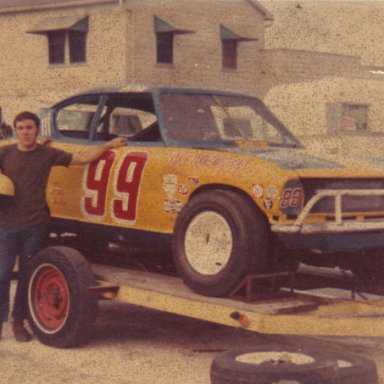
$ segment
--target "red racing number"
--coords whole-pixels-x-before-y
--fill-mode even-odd
[[[84,210],[88,215],[104,217],[105,213],[106,200],[109,177],[113,162],[115,158],[115,153],[111,151],[107,151],[99,160],[93,162],[87,166],[85,176],[86,174],[84,186],[85,192],[84,203]]]
[[[113,181],[115,198],[111,202],[111,214],[115,219],[133,222],[136,220],[136,215],[139,189],[142,175],[147,159],[147,154],[142,152],[131,152],[124,156],[117,166]],[[83,201],[83,206],[84,214],[95,217],[103,218],[106,212],[107,198],[107,194],[112,166],[116,156],[115,152],[108,150],[101,158],[87,166],[84,175],[84,179],[83,186],[85,194]]]
[[[284,190],[280,204],[280,206],[282,209],[290,207],[295,207],[299,204],[300,204],[302,196],[302,188],[286,188]]]
[[[114,199],[112,212],[115,218],[122,220],[133,221],[136,219],[136,214],[138,194],[139,190],[142,173],[147,160],[147,154],[140,152],[132,152],[124,157],[119,169],[115,185],[115,193],[118,198]]]

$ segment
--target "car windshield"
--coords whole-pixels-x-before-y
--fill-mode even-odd
[[[294,147],[299,145],[294,137],[272,114],[263,104],[256,99],[249,97],[218,95],[211,94],[177,93],[167,92],[160,95],[161,108],[168,138],[175,141],[196,144],[218,144],[223,143],[227,145],[253,145],[276,146],[287,146]]]

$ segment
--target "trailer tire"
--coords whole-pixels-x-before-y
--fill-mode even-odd
[[[376,367],[372,360],[349,354],[330,352],[323,353],[313,349],[288,346],[260,346],[224,352],[214,357],[210,370],[212,384],[266,384],[275,383],[304,384],[331,384],[335,383],[342,384],[378,384],[378,377]],[[308,360],[308,364],[295,364],[294,359]]]
[[[96,317],[98,304],[97,297],[86,291],[89,286],[95,285],[95,279],[89,264],[79,252],[71,248],[60,246],[52,246],[42,250],[30,261],[28,276],[28,321],[34,333],[41,342],[50,346],[62,348],[74,347],[87,341]]]
[[[271,346],[257,346],[251,348],[228,351],[217,355],[213,360],[210,372],[212,384],[270,384],[275,383],[304,384],[334,384],[338,383],[336,362],[323,354],[316,352],[289,346],[285,347]]]
[[[208,296],[224,296],[231,292],[238,283],[248,274],[266,272],[268,268],[268,238],[269,234],[267,223],[261,212],[248,199],[233,191],[216,189],[203,192],[191,198],[181,211],[177,219],[172,240],[172,250],[175,266],[184,283],[197,293]]]

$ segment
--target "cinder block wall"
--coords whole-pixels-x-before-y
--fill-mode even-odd
[[[320,153],[325,149],[336,154],[364,153],[368,147],[372,153],[381,154],[384,149],[384,141],[381,137],[384,133],[384,104],[383,93],[384,81],[381,77],[367,74],[366,78],[354,79],[342,77],[329,77],[318,80],[293,84],[287,84],[275,87],[270,90],[265,98],[265,102],[293,133],[297,136],[310,148]],[[335,121],[339,116],[339,111],[334,108],[327,109],[332,105],[341,105],[342,103],[363,105],[367,105],[368,113],[368,131],[342,131],[335,129]]]
[[[42,107],[46,107],[66,96],[84,89],[101,87],[113,84],[120,84],[126,80],[126,68],[130,68],[128,61],[133,55],[127,53],[127,45],[126,26],[130,19],[130,13],[114,6],[86,6],[79,8],[54,9],[35,12],[0,14],[0,26],[2,33],[0,40],[0,82],[1,86],[0,103],[3,109],[3,115],[8,122],[21,109],[28,109],[37,110]],[[32,30],[43,20],[49,18],[58,18],[75,15],[82,16],[89,16],[89,30],[87,42],[87,63],[80,64],[48,65],[48,43],[46,35],[26,33]]]
[[[258,80],[261,74],[260,65],[260,51],[264,45],[264,21],[261,15],[245,1],[217,1],[197,0],[193,1],[179,0],[166,0],[159,2],[152,2],[134,1],[127,4],[133,13],[134,21],[134,50],[135,54],[134,67],[134,78],[139,82],[154,84],[161,84],[183,86],[211,87],[246,91],[254,93],[258,86]],[[192,32],[187,34],[175,34],[174,61],[172,65],[156,63],[156,36],[154,32],[153,19],[154,15],[166,22],[176,29],[182,29]],[[255,39],[254,41],[240,42],[238,46],[238,67],[236,71],[222,69],[222,58],[220,32],[220,24],[240,36]]]

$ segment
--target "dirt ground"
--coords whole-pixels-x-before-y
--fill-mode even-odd
[[[209,372],[212,359],[217,353],[239,347],[245,347],[265,343],[286,343],[304,346],[309,345],[323,351],[332,350],[348,351],[374,359],[378,368],[380,383],[384,383],[384,338],[332,337],[292,337],[272,335],[263,335],[209,323],[115,302],[101,302],[99,316],[90,342],[85,346],[73,349],[57,349],[43,345],[35,338],[29,343],[18,343],[13,339],[10,324],[6,324],[0,344],[1,383],[58,384],[98,384],[102,383],[115,384],[149,384],[153,383],[166,384],[210,384]]]

